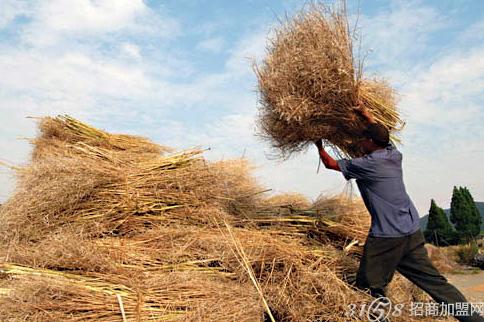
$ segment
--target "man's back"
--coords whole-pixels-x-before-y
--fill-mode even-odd
[[[386,148],[377,150],[363,157],[349,160],[345,159],[339,160],[338,164],[343,174],[347,180],[355,178],[361,194],[366,206],[372,217],[372,222],[369,235],[377,237],[398,237],[412,234],[420,228],[419,223],[419,215],[413,203],[407,194],[403,180],[402,171],[402,154],[392,145],[388,145]]]

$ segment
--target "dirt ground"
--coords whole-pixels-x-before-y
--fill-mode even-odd
[[[459,289],[466,297],[470,302],[484,302],[484,270],[482,270],[477,273],[473,273],[467,272],[464,274],[452,274],[450,273],[444,274],[450,283]]]

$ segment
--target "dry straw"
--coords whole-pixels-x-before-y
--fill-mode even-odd
[[[223,208],[228,202],[221,197],[226,195],[224,182],[214,179],[221,173],[217,168],[211,169],[201,156],[202,150],[193,150],[163,155],[156,153],[168,150],[141,138],[108,134],[66,116],[42,119],[40,123],[41,135],[34,141],[33,164],[18,170],[18,183],[15,194],[0,210],[0,214],[5,213],[10,215],[0,217],[4,237],[15,235],[19,239],[37,240],[54,227],[65,225],[76,225],[87,227],[92,235],[113,234],[128,234],[150,225],[167,224],[171,221],[191,222],[196,221],[207,223],[208,218],[203,215],[206,204],[211,204],[212,216],[222,213],[214,208],[218,205]],[[245,193],[242,186],[237,193]],[[139,139],[139,147],[135,142]]]
[[[53,155],[56,148],[64,150],[62,145],[82,142],[94,147],[107,149],[114,153],[119,151],[130,152],[121,155],[133,157],[137,155],[143,156],[163,153],[171,151],[171,149],[154,143],[142,137],[123,134],[111,134],[79,121],[74,118],[67,115],[61,115],[54,118],[46,117],[39,119],[39,128],[42,135],[34,140],[34,144],[33,159],[41,158],[43,154]]]
[[[9,264],[0,264],[0,270],[9,280],[1,282],[7,286],[9,300],[1,299],[0,313],[3,321],[16,321],[20,320],[37,321],[123,321],[123,311],[127,321],[200,321],[201,316],[204,321],[257,321],[262,314],[256,293],[252,292],[250,287],[228,280],[218,283],[197,272],[170,272],[154,275],[144,275],[142,280],[116,276],[96,275],[88,276],[38,268],[34,269],[22,266]],[[123,310],[119,309],[121,302]]]
[[[293,153],[303,150],[314,141],[321,138],[344,155],[356,156],[360,154],[357,144],[366,125],[364,120],[353,109],[358,106],[365,106],[374,116],[376,121],[384,125],[393,133],[401,128],[402,122],[396,109],[395,96],[394,92],[388,84],[381,80],[365,79],[362,73],[362,62],[354,57],[353,34],[349,28],[345,4],[342,0],[338,6],[331,8],[318,3],[309,5],[293,17],[282,22],[267,43],[267,57],[254,68],[257,76],[260,101],[259,129],[262,136],[270,142],[279,156],[288,157]]]
[[[0,209],[0,315],[4,321],[194,321],[348,321],[345,312],[349,303],[362,304],[370,300],[369,295],[355,288],[353,284],[360,250],[368,228],[368,215],[361,204],[341,197],[321,198],[312,205],[298,195],[287,195],[267,198],[250,174],[250,166],[243,160],[209,163],[198,150],[167,154],[166,150],[142,138],[130,138],[128,145],[116,140],[126,137],[103,132],[69,117],[41,119],[42,131],[40,137],[33,141],[35,154],[31,164],[18,169],[19,181],[15,193]],[[393,299],[406,303],[421,295],[398,275],[391,285]],[[407,315],[397,321],[412,321]]]

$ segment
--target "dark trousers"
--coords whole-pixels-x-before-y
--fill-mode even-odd
[[[417,232],[407,236],[399,237],[375,237],[369,236],[365,244],[364,249],[356,279],[356,284],[358,288],[369,290],[371,294],[375,297],[385,296],[385,289],[393,277],[395,271],[397,271],[426,292],[438,303],[445,303],[447,304],[467,301],[463,294],[446,280],[432,264],[424,246],[425,240],[420,228]],[[468,312],[467,316],[455,316],[459,321],[480,322],[484,322],[484,318],[476,313],[471,315]]]

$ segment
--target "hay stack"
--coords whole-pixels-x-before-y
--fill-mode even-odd
[[[311,206],[311,204],[307,197],[299,193],[281,193],[283,194],[274,195],[264,200],[265,204],[270,207],[285,207],[290,208],[295,210],[297,209],[301,210],[302,209],[309,209]]]
[[[111,135],[69,118],[48,118],[42,120],[42,133],[34,143],[42,145],[42,153],[35,154],[31,164],[19,170],[20,181],[14,196],[0,208],[0,313],[3,321],[123,321],[123,313],[127,321],[272,321],[349,321],[345,314],[348,303],[366,303],[371,298],[349,284],[357,268],[357,252],[349,251],[361,247],[351,242],[363,235],[352,229],[344,229],[350,213],[354,216],[358,205],[330,199],[316,207],[285,213],[284,207],[272,206],[259,193],[260,189],[247,173],[247,163],[240,161],[213,164],[204,160],[199,151],[160,155],[148,140],[142,139],[138,148],[134,142],[122,150],[119,145],[105,144],[113,141]],[[398,278],[391,284],[400,303],[413,300],[407,283]],[[233,211],[234,200],[245,211]],[[105,133],[101,136],[89,136],[79,128],[92,133]],[[57,133],[44,131],[55,126]],[[413,321],[406,316],[400,321]],[[66,124],[78,124],[74,129]]]
[[[355,106],[364,105],[379,123],[383,124],[393,133],[401,128],[402,122],[397,111],[394,92],[385,81],[365,79],[362,74],[362,64],[354,58],[352,34],[349,27],[343,1],[340,8],[331,9],[319,4],[313,4],[290,20],[283,22],[269,41],[266,58],[259,64],[255,66],[260,97],[260,106],[259,129],[262,136],[270,142],[280,156],[287,157],[293,153],[303,150],[314,141],[321,138],[345,155],[356,156],[360,153],[355,145],[361,136],[366,124],[354,110]]]
[[[213,175],[199,156],[200,151],[192,151],[166,156],[161,156],[140,162],[126,163],[111,158],[104,152],[91,147],[78,151],[79,145],[73,145],[68,151],[76,150],[72,155],[68,155],[43,158],[30,167],[21,169],[19,173],[19,184],[15,195],[2,209],[2,213],[8,213],[9,217],[2,228],[6,235],[16,234],[20,238],[37,239],[54,227],[65,225],[77,225],[89,227],[90,233],[94,235],[116,233],[127,234],[139,228],[144,230],[147,225],[165,224],[178,218],[177,213],[183,222],[189,213],[191,220],[200,220],[205,222],[207,218],[197,217],[197,211],[209,203],[216,204],[218,196],[222,194],[221,187],[207,185],[212,179]],[[170,211],[170,216],[164,216]]]
[[[233,215],[245,216],[245,214],[252,211],[262,200],[262,194],[268,190],[263,187],[256,182],[255,178],[251,175],[254,168],[246,159],[240,158],[242,159],[225,160],[212,163],[211,166],[212,171],[216,173],[217,181],[221,182],[223,193],[223,198],[226,203],[226,210]]]
[[[201,156],[201,150],[184,151],[167,155],[159,154],[168,150],[144,139],[125,135],[111,135],[68,117],[61,116],[56,118],[45,118],[40,122],[41,136],[34,141],[33,164],[18,171],[18,183],[15,194],[3,208],[1,213],[9,213],[3,219],[0,230],[3,237],[15,235],[18,239],[38,240],[47,232],[62,226],[79,226],[92,235],[125,234],[154,225],[167,224],[171,221],[187,222],[196,221],[207,223],[208,218],[202,213],[209,211],[214,214],[222,214],[221,210],[227,202],[221,197],[226,195],[224,180],[215,180],[221,171],[209,167]],[[239,193],[245,193],[242,186]],[[134,144],[139,139],[139,145]]]

